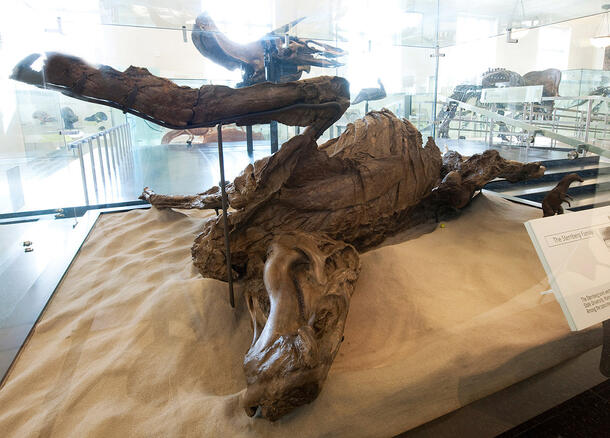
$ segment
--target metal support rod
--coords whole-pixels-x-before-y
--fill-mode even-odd
[[[252,127],[253,126],[250,125],[246,126],[246,135],[247,153],[249,158],[253,160],[253,134]]]
[[[127,123],[127,143],[129,146],[129,157],[131,160],[131,164],[134,165],[135,155],[134,157],[133,148],[133,143],[131,139],[131,129],[129,125],[129,123]]]
[[[106,133],[103,134],[104,145],[106,157],[107,169],[110,182],[112,179],[109,150],[108,147],[108,141]]]
[[[227,267],[229,290],[230,307],[235,307],[234,296],[232,273],[231,254],[230,250],[229,231],[228,217],[227,215],[228,205],[226,191],[226,184],[224,172],[224,162],[222,136],[222,124],[217,125],[218,151],[219,156],[220,178],[221,195],[223,215],[224,236]]]
[[[96,138],[98,154],[102,183],[104,188],[104,193],[106,189],[106,183],[104,171],[104,167],[100,140],[99,135]]]
[[[117,153],[119,168],[123,162],[123,158],[122,160],[123,155],[121,147],[121,140],[119,134],[118,127],[114,127],[112,132],[115,138],[116,149]]]
[[[592,100],[588,100],[587,111],[585,128],[584,139],[585,142],[588,142],[590,125],[591,121],[592,105]]]
[[[494,126],[494,122],[490,117],[489,122],[489,140],[488,144],[489,148],[493,147],[493,134]]]
[[[98,196],[98,189],[96,172],[96,168],[94,156],[93,151],[92,140],[91,137],[88,141],[88,146],[90,158],[94,188],[95,193],[96,195],[96,199]]]
[[[553,132],[557,132],[558,131],[557,126],[558,118],[557,113],[557,109],[554,105],[552,112],[551,113],[552,120],[552,124],[551,128]],[[551,149],[555,148],[557,144],[555,139],[551,139]]]
[[[126,123],[122,125],[121,126],[121,130],[124,144],[125,154],[126,160],[129,167],[131,170],[132,164],[131,153],[129,145],[129,139],[127,131],[127,125]]]
[[[87,185],[86,178],[82,148],[82,143],[77,144],[77,150],[78,154],[80,167],[81,171],[82,184],[83,188],[85,201],[85,205],[89,205],[88,190]]]
[[[599,371],[606,377],[610,378],[610,319],[603,321],[602,348]]]
[[[270,134],[271,152],[272,154],[278,151],[278,124],[275,120],[270,123]]]
[[[117,127],[115,131],[117,138],[117,142],[119,153],[120,158],[121,156],[121,162],[124,163],[125,154],[123,138],[122,137],[121,126]]]
[[[435,57],[435,67],[434,86],[434,90],[432,114],[432,135],[433,139],[436,139],[437,111],[438,89],[438,85],[439,65],[440,57],[445,55],[440,53],[439,39],[440,31],[440,0],[437,0],[436,20],[435,33],[435,53],[431,56]]]
[[[118,155],[116,149],[116,140],[114,135],[114,131],[110,131],[109,134],[110,144],[112,156],[114,172],[115,172],[115,176],[118,180],[118,171],[117,169],[119,168]]]
[[[128,131],[128,127],[127,123],[122,127],[124,135],[127,158],[131,168],[133,168],[133,157],[131,149],[130,140]]]
[[[459,109],[458,129],[457,136],[458,140],[460,139],[461,131],[462,119],[463,115],[462,113],[463,111],[461,107]]]

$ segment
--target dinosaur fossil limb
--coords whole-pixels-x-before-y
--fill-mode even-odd
[[[543,217],[552,216],[556,214],[563,214],[564,210],[561,203],[566,202],[570,206],[569,199],[573,199],[567,192],[571,184],[575,182],[585,182],[577,173],[571,173],[564,176],[556,186],[546,194],[542,201]]]
[[[433,196],[440,202],[455,208],[463,208],[470,200],[475,192],[483,188],[485,184],[496,178],[504,178],[510,182],[515,182],[542,177],[546,169],[537,162],[529,163],[523,163],[502,158],[497,150],[487,150],[481,154],[476,154],[468,158],[463,157],[455,151],[450,151],[443,156],[443,164],[441,170],[442,181],[435,191]]]
[[[200,209],[218,209],[222,208],[220,189],[217,185],[207,191],[196,195],[176,196],[161,195],[156,193],[148,187],[144,188],[142,195],[138,198],[148,202],[158,208]]]
[[[214,85],[205,85],[197,89],[177,85],[169,80],[152,75],[147,69],[131,66],[122,73],[107,66],[94,67],[75,57],[50,52],[43,67],[44,72],[34,71],[30,66],[39,56],[31,54],[16,66],[11,78],[41,87],[55,89],[70,96],[118,108],[172,129],[181,129],[216,125],[221,121],[228,123],[236,122],[245,125],[275,121],[294,126],[316,126],[320,134],[344,113],[349,105],[349,84],[344,78],[326,76],[281,84],[263,83],[240,89]]]

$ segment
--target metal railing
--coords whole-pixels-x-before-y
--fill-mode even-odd
[[[520,110],[512,110],[512,116],[501,114],[495,104],[482,107],[451,99],[446,100],[457,105],[455,115],[448,126],[447,132],[456,132],[458,140],[465,133],[472,133],[472,137],[483,137],[488,146],[493,146],[495,134],[507,141],[508,137],[517,139],[517,143],[528,148],[533,145],[537,135],[541,135],[550,139],[550,148],[554,150],[559,142],[580,153],[588,151],[610,157],[610,150],[608,142],[610,138],[609,112],[610,106],[610,98],[599,96],[579,96],[577,97],[561,97],[543,98],[542,101],[555,101],[551,110],[542,103],[528,103],[519,105]],[[566,106],[558,105],[557,101],[575,101],[578,105]],[[437,120],[438,125],[444,120]]]
[[[100,184],[104,191],[108,188],[116,187],[123,167],[133,164],[133,153],[130,126],[125,123],[67,144],[68,149],[76,150],[78,156],[85,204],[90,206],[88,183],[88,177],[92,181],[94,194],[99,199]],[[89,159],[84,159],[87,154]]]

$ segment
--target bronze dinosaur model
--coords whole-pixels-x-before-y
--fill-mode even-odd
[[[498,176],[514,182],[543,175],[545,169],[538,163],[521,163],[502,159],[494,149],[465,159],[454,151],[442,155],[431,137],[424,146],[421,135],[411,123],[385,110],[372,112],[350,124],[341,135],[319,146],[315,141],[349,106],[349,91],[345,79],[324,77],[283,84],[260,84],[237,90],[219,86],[205,86],[197,90],[179,87],[134,66],[121,73],[104,66],[97,70],[78,59],[53,54],[44,66],[47,87],[58,89],[75,97],[89,99],[155,119],[167,125],[208,126],[236,113],[250,124],[271,119],[308,126],[304,133],[285,142],[278,152],[248,165],[226,189],[231,209],[226,217],[231,251],[231,267],[226,265],[224,216],[213,216],[206,220],[192,247],[193,262],[203,276],[224,281],[230,276],[243,284],[243,295],[252,320],[253,341],[243,361],[247,387],[240,401],[247,414],[275,420],[318,396],[343,339],[343,330],[360,267],[359,253],[380,244],[386,237],[412,226],[440,218],[466,206],[477,190]],[[157,208],[219,209],[223,201],[220,187],[214,187],[202,193],[190,196],[165,196],[146,188],[141,196]],[[14,77],[42,87],[42,74],[32,71],[30,56],[15,69]],[[307,101],[305,108],[295,104]]]
[[[542,201],[543,217],[552,216],[556,214],[563,214],[564,210],[561,204],[564,202],[571,206],[569,199],[573,199],[567,192],[571,183],[576,182],[576,181],[583,182],[583,180],[577,173],[570,173],[562,178],[558,184],[550,191],[547,194]]]

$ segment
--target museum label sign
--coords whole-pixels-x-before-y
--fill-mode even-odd
[[[554,294],[559,303],[572,330],[580,330],[601,322],[610,319],[610,206],[532,220],[524,223],[548,276]]]

